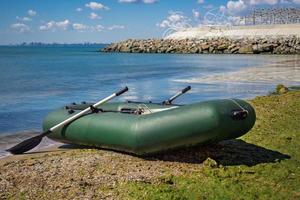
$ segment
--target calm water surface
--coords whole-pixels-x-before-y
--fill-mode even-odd
[[[238,76],[235,72],[254,67],[264,66],[268,64],[291,58],[286,56],[207,55],[147,54],[101,53],[97,52],[100,46],[79,46],[57,47],[49,46],[47,47],[0,47],[0,134],[13,133],[34,130],[41,130],[41,122],[48,112],[58,107],[71,102],[95,101],[108,95],[127,85],[131,91],[118,98],[117,101],[132,100],[146,101],[150,100],[160,102],[171,96],[179,90],[188,85],[192,85],[192,91],[175,101],[179,103],[188,103],[217,98],[249,98],[259,95],[267,94],[280,80],[268,81],[245,81],[241,80],[234,82],[220,81],[220,75],[227,74],[231,76]],[[296,84],[298,80],[285,81],[285,84]],[[214,75],[218,75],[218,81],[214,83]],[[198,80],[206,80],[209,76],[211,81],[202,82]],[[299,69],[292,69],[297,74]],[[187,81],[196,79],[199,81]],[[260,75],[251,74],[255,77]]]

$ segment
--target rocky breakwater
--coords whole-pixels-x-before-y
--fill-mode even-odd
[[[222,38],[196,39],[185,39],[181,40],[169,39],[150,39],[140,40],[130,39],[116,43],[112,43],[99,51],[106,52],[115,52],[138,53],[162,53],[203,54],[300,54],[300,37],[282,37],[280,38],[244,38],[240,39]]]

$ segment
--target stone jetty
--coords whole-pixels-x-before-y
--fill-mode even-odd
[[[146,39],[142,40],[132,39],[111,44],[100,50],[100,51],[105,52],[115,52],[138,53],[168,53],[191,54],[300,54],[300,37],[294,36],[289,37],[273,37],[251,38],[238,38],[238,39],[219,37],[215,38],[197,39]]]

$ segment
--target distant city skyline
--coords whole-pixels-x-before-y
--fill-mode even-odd
[[[300,0],[184,0],[120,0],[94,0],[90,1],[84,0],[73,1],[61,0],[11,0],[1,2],[0,11],[0,44],[17,44],[25,42],[60,43],[108,43],[129,38],[161,38],[169,28],[173,29],[196,26],[203,24],[214,23],[219,20],[219,23],[227,23],[238,24],[240,21],[240,16],[254,8],[275,7],[300,7]]]

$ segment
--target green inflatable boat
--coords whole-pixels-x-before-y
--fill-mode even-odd
[[[129,102],[119,103],[108,103],[104,104],[98,108],[93,107],[91,112],[56,130],[47,135],[50,139],[65,143],[77,144],[82,145],[98,147],[132,153],[140,155],[158,152],[174,148],[214,142],[236,138],[246,133],[253,127],[256,118],[254,108],[245,101],[237,99],[222,99],[190,104],[191,105],[174,105],[167,103],[160,104],[150,103]],[[92,105],[84,102],[80,104],[66,106],[53,111],[45,119],[43,123],[43,129],[46,130],[75,114]]]

